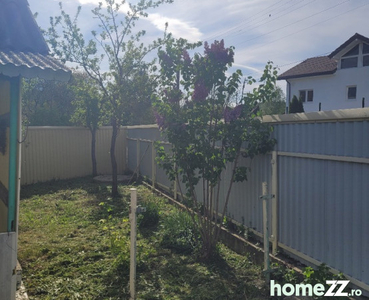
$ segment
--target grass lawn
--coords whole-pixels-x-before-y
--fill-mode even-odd
[[[22,187],[19,226],[19,260],[23,268],[23,279],[30,299],[129,299],[129,222],[128,218],[130,186],[120,185],[121,198],[115,199],[110,198],[110,187],[104,184],[94,183],[88,178],[39,184]],[[253,265],[247,257],[236,254],[223,245],[219,246],[218,254],[211,261],[205,262],[197,258],[196,254],[169,246],[164,240],[172,228],[168,228],[168,218],[179,213],[177,209],[143,186],[138,186],[138,200],[148,207],[148,213],[141,219],[138,238],[138,256],[137,285],[138,299],[221,299],[268,299],[268,291],[264,284],[260,266]]]

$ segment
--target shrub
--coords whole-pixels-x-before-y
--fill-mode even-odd
[[[303,113],[304,111],[304,109],[302,101],[300,100],[294,95],[290,104],[289,109],[289,113]]]
[[[186,212],[182,211],[176,211],[170,215],[166,217],[163,221],[163,228],[164,232],[162,242],[163,246],[181,253],[191,253],[200,248],[201,244],[200,234],[197,228],[194,224],[192,220],[190,215]]]
[[[143,202],[141,206],[146,208],[146,212],[143,213],[138,215],[138,228],[142,229],[143,228],[149,228],[157,226],[159,222],[160,216],[159,211],[159,207],[157,203],[149,201],[145,202]]]

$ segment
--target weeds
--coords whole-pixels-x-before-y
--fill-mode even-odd
[[[191,218],[187,212],[177,210],[170,215],[165,218],[162,225],[163,229],[163,233],[162,244],[163,246],[176,251],[179,253],[191,253],[201,248],[201,241],[200,234],[196,226],[195,227]]]

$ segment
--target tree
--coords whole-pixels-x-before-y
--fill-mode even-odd
[[[289,113],[303,113],[304,111],[303,104],[301,99],[299,99],[294,95],[290,104],[289,109]]]
[[[48,31],[48,40],[54,53],[63,60],[77,63],[99,86],[104,100],[107,104],[111,124],[113,129],[110,150],[113,177],[112,192],[113,197],[118,195],[117,166],[115,155],[115,146],[119,128],[123,122],[132,99],[132,91],[129,87],[133,80],[132,74],[137,75],[154,67],[154,62],[148,63],[144,61],[146,54],[164,43],[166,38],[156,40],[147,46],[139,42],[145,34],[144,30],[133,32],[137,20],[142,17],[147,17],[147,10],[156,7],[164,3],[171,3],[173,0],[159,0],[155,2],[142,0],[135,5],[129,3],[129,10],[125,15],[120,12],[126,1],[104,0],[104,7],[102,3],[92,11],[93,15],[99,22],[99,28],[91,32],[95,39],[87,39],[82,33],[77,21],[81,8],[80,6],[73,20],[63,9],[60,2],[61,15],[50,19],[51,25]],[[108,62],[109,70],[103,72],[102,64]],[[63,34],[57,33],[60,27]]]
[[[67,126],[71,125],[70,119],[74,109],[72,103],[74,100],[74,94],[72,90],[70,90],[68,83],[36,78],[32,79],[23,79],[22,96],[23,115],[25,116],[27,124],[33,126]]]
[[[286,110],[286,105],[285,96],[283,90],[278,86],[275,87],[276,91],[276,97],[270,99],[265,102],[260,104],[260,108],[263,114],[263,115],[284,114]]]
[[[155,90],[157,83],[155,79],[156,76],[149,74],[149,70],[141,69],[143,70],[137,70],[131,74],[129,83],[126,88],[129,89],[130,101],[127,103],[127,107],[124,112],[124,116],[123,121],[121,125],[131,125],[152,124],[155,122],[154,113],[153,115],[151,96]]]
[[[233,48],[225,48],[223,41],[216,41],[210,45],[205,42],[203,55],[196,53],[191,59],[187,50],[196,48],[197,44],[189,44],[183,39],[169,41],[165,50],[159,51],[161,70],[161,85],[157,93],[154,106],[158,125],[172,146],[170,152],[166,152],[163,146],[157,145],[158,161],[171,179],[184,183],[186,190],[179,189],[183,199],[187,199],[192,209],[189,212],[195,225],[201,234],[204,258],[211,256],[219,238],[220,228],[227,209],[233,184],[247,179],[248,168],[240,165],[241,157],[252,158],[259,154],[265,153],[273,148],[275,141],[270,138],[271,126],[261,123],[257,113],[258,101],[263,102],[274,94],[276,79],[276,72],[271,63],[267,65],[262,78],[262,84],[251,93],[244,94],[243,87],[235,106],[230,107],[230,99],[240,90],[242,73],[239,69],[228,77],[226,75],[233,62],[234,52]],[[226,177],[222,178],[222,174],[227,168],[231,175],[226,183]],[[220,190],[222,184],[226,191],[225,199],[221,199]],[[196,185],[201,185],[202,193],[196,193]],[[249,77],[245,83],[255,83],[254,79]],[[219,211],[221,217],[216,216]]]
[[[91,136],[91,150],[92,172],[92,176],[97,176],[96,146],[96,131],[103,123],[105,116],[105,111],[102,92],[100,92],[99,87],[86,73],[74,73],[71,88],[74,92],[75,96],[75,100],[72,102],[75,109],[73,115],[70,117],[73,124],[85,126],[90,130]]]

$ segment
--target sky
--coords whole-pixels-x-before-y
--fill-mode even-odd
[[[369,37],[369,0],[175,0],[170,4],[164,4],[149,11],[148,17],[139,21],[136,27],[145,29],[147,41],[163,36],[165,25],[168,21],[168,30],[177,38],[182,37],[192,42],[201,41],[211,42],[223,39],[226,47],[235,46],[235,61],[233,67],[241,70],[245,76],[252,76],[258,80],[267,62],[271,60],[278,69],[280,74],[307,58],[329,54],[356,33]],[[64,10],[73,16],[80,4],[82,8],[79,23],[83,33],[89,35],[91,31],[98,28],[98,21],[92,17],[91,10],[102,0],[62,0]],[[59,16],[59,0],[28,0],[32,13],[39,13],[36,21],[41,28],[48,29],[50,16]],[[279,81],[279,85],[284,89],[285,81]],[[197,52],[202,52],[203,48],[199,48]]]

